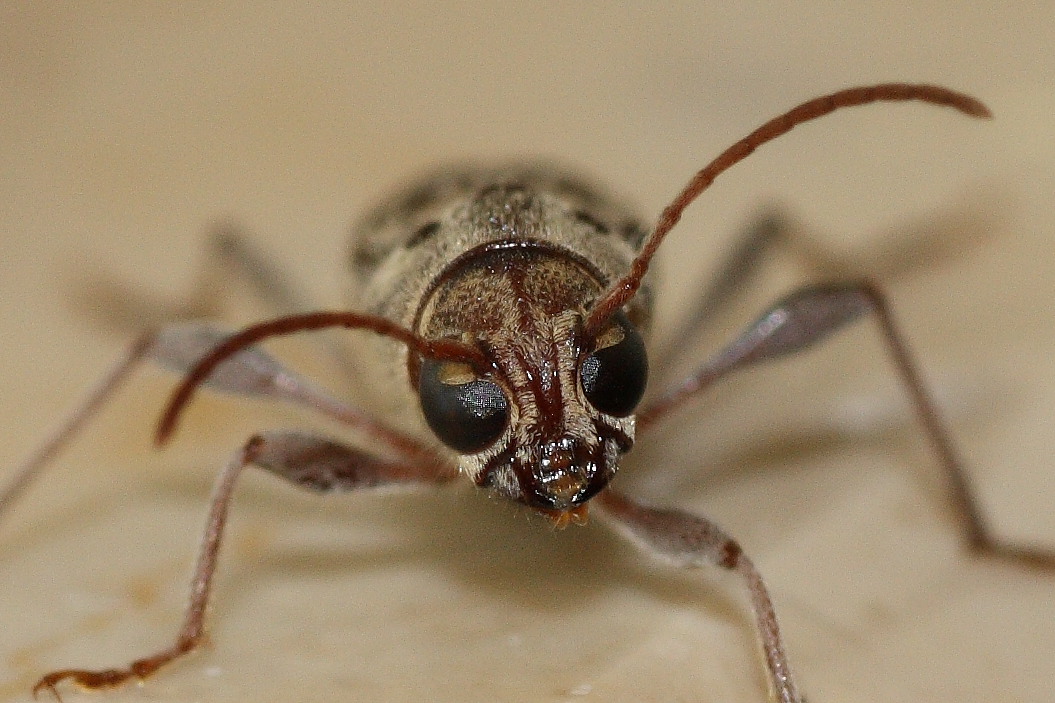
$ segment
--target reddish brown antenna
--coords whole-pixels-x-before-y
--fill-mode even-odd
[[[479,369],[491,366],[478,349],[453,339],[428,340],[387,319],[377,316],[344,311],[323,311],[275,318],[246,328],[225,340],[199,361],[185,376],[171,396],[159,422],[155,435],[155,443],[161,445],[167,441],[175,429],[180,414],[197,389],[221,363],[250,346],[269,338],[305,331],[319,330],[332,327],[344,327],[350,329],[366,329],[406,344],[409,348],[425,357],[442,360],[466,362]]]
[[[798,125],[841,109],[875,102],[912,100],[950,107],[976,118],[992,118],[991,112],[982,102],[968,95],[937,86],[924,84],[889,83],[847,89],[807,101],[771,120],[728,148],[695,175],[685,187],[662,212],[653,230],[632,262],[628,273],[614,283],[593,307],[585,325],[586,337],[596,336],[614,313],[625,305],[636,293],[654,255],[666,236],[679,221],[684,210],[726,170],[748,156],[761,145],[785,134]]]

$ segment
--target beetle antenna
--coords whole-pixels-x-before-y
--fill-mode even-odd
[[[628,273],[614,283],[593,307],[585,325],[585,331],[588,337],[598,334],[609,318],[636,294],[654,255],[670,230],[678,223],[684,210],[726,170],[748,156],[760,146],[787,133],[796,126],[844,108],[886,101],[919,101],[953,108],[972,117],[991,118],[991,112],[982,102],[968,95],[934,85],[889,83],[847,89],[807,101],[771,120],[728,148],[695,175],[684,188],[662,212],[655,226],[632,262]]]
[[[266,339],[302,331],[311,331],[334,327],[344,327],[350,329],[366,329],[397,340],[422,356],[440,360],[465,362],[479,368],[488,365],[482,353],[474,347],[453,339],[429,340],[383,317],[344,311],[324,311],[280,317],[250,326],[229,337],[196,363],[184,376],[182,381],[172,394],[158,424],[155,435],[155,444],[161,445],[168,441],[175,429],[182,411],[197,390],[221,363],[250,346]]]

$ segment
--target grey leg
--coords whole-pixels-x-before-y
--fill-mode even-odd
[[[114,277],[107,271],[89,272],[70,298],[83,314],[111,329],[138,332],[161,327],[179,320],[213,319],[222,315],[239,280],[246,283],[249,291],[273,314],[287,314],[315,307],[304,293],[292,284],[289,277],[274,260],[253,247],[240,229],[230,224],[218,224],[210,231],[196,276],[187,294],[175,298],[153,294]]]
[[[206,263],[198,290],[206,292],[222,290],[227,281],[216,279],[234,273],[249,283],[252,292],[269,308],[272,317],[296,314],[319,308],[301,288],[295,284],[280,264],[252,244],[241,229],[231,224],[223,224],[214,229],[209,240],[209,249],[216,257],[218,265]],[[321,346],[338,365],[347,378],[353,381],[360,379],[363,372],[343,338],[327,330],[316,336]]]
[[[691,348],[698,335],[711,323],[751,279],[768,253],[778,243],[786,238],[787,222],[776,210],[757,215],[739,235],[733,247],[720,262],[709,284],[693,306],[688,310],[674,326],[675,332],[659,349],[651,353],[652,365],[660,369],[669,367],[680,359],[680,355]]]
[[[133,678],[142,679],[166,664],[196,648],[203,638],[205,616],[218,554],[235,484],[243,469],[253,463],[296,484],[319,492],[334,491],[351,491],[389,485],[438,484],[454,478],[457,468],[447,465],[407,464],[382,460],[326,439],[295,432],[267,432],[252,437],[231,459],[217,478],[210,501],[205,530],[192,579],[190,599],[180,631],[172,645],[146,657],[138,659],[125,668],[94,671],[77,669],[63,669],[44,675],[33,688],[34,696],[45,690],[59,698],[56,685],[68,679],[83,687],[94,689],[117,686]]]
[[[772,360],[809,348],[864,315],[870,314],[877,320],[884,340],[930,442],[937,454],[948,483],[953,505],[966,540],[972,549],[1016,561],[1047,568],[1055,568],[1055,551],[1005,543],[992,535],[972,490],[964,465],[895,323],[885,298],[875,286],[866,281],[805,287],[780,301],[686,380],[669,389],[639,414],[639,426],[643,429],[692,398],[729,373],[752,364]]]
[[[681,567],[697,567],[710,564],[735,572],[743,579],[749,595],[766,664],[771,692],[779,703],[802,703],[790,670],[771,598],[759,573],[737,542],[706,518],[675,510],[663,510],[642,506],[609,489],[598,497],[605,517],[618,529],[649,552],[668,559]]]
[[[302,312],[316,307],[307,295],[295,285],[282,267],[272,258],[252,245],[241,229],[229,223],[216,227],[211,234],[209,241],[210,252],[215,253],[222,265],[222,270],[236,273],[249,283],[252,289],[276,316]],[[207,281],[201,288],[207,290],[209,286]]]
[[[111,371],[82,400],[58,426],[52,434],[14,473],[13,477],[0,492],[0,520],[29,485],[40,476],[49,463],[104,405],[143,361],[153,361],[181,374],[186,372],[227,337],[228,333],[210,324],[198,322],[171,325],[155,333],[145,335],[133,343]],[[342,402],[286,368],[267,353],[255,347],[245,350],[220,365],[205,384],[214,390],[242,396],[272,399],[308,407],[338,420],[382,447],[387,455],[399,461],[435,466],[444,460],[429,448]]]
[[[793,218],[778,208],[771,208],[755,215],[736,237],[732,248],[722,259],[701,295],[673,326],[674,334],[651,353],[656,369],[668,368],[682,359],[681,354],[694,350],[698,336],[719,317],[727,306],[749,286],[762,264],[774,253],[786,254],[800,265],[809,280],[849,280],[864,278],[883,281],[900,277],[960,256],[999,229],[992,216],[973,204],[957,206],[924,219],[900,224],[889,232],[876,237],[876,244],[842,255],[815,242]]]
[[[105,404],[111,396],[125,381],[130,374],[150,352],[153,342],[153,335],[146,335],[132,344],[123,356],[58,425],[44,441],[15,471],[13,476],[0,491],[0,522],[16,501],[66,445]]]

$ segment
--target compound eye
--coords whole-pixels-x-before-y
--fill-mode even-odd
[[[632,413],[641,399],[647,382],[648,366],[645,345],[640,335],[621,311],[612,316],[611,324],[600,334],[595,342],[597,348],[582,360],[579,371],[582,388],[587,399],[597,410],[615,417],[626,417]]]
[[[479,378],[468,365],[462,363],[424,359],[420,366],[418,388],[420,404],[428,425],[439,439],[448,447],[463,454],[475,453],[487,448],[500,437],[506,426],[509,413],[509,403],[502,389],[492,381]]]

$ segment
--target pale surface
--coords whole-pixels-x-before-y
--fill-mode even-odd
[[[106,272],[148,294],[176,297],[194,283],[206,224],[227,215],[252,229],[255,242],[282,257],[325,306],[339,303],[342,246],[348,222],[393,182],[442,159],[516,154],[564,156],[603,176],[653,214],[709,157],[765,119],[807,97],[851,84],[896,80],[936,82],[971,91],[990,103],[998,119],[978,124],[943,110],[891,105],[854,111],[803,129],[730,173],[691,210],[667,250],[668,312],[687,299],[744,222],[767,203],[782,202],[820,245],[850,255],[863,271],[882,268],[879,253],[904,241],[986,237],[946,262],[894,276],[888,287],[907,334],[940,392],[993,522],[1001,533],[1055,547],[1055,474],[1052,470],[1055,193],[1055,16],[1048,3],[988,9],[956,3],[767,4],[589,11],[571,3],[492,10],[419,4],[205,10],[184,14],[147,4],[93,14],[7,2],[1,11],[0,333],[0,466],[12,467],[119,353],[131,332],[106,331],[75,304],[89,276]],[[460,486],[437,494],[316,498],[252,474],[239,491],[210,619],[213,645],[144,683],[101,695],[64,689],[64,701],[763,701],[764,684],[739,584],[711,570],[680,575],[641,558],[599,524],[558,532]],[[1055,669],[1055,577],[966,558],[939,493],[933,459],[922,447],[873,332],[864,325],[818,353],[733,380],[649,440],[626,463],[622,485],[650,500],[705,511],[741,538],[771,584],[801,684],[812,702],[945,701],[1051,701]],[[150,424],[171,380],[147,372],[0,525],[0,700],[25,701],[35,677],[60,666],[118,666],[169,641],[177,627],[211,476],[253,429],[314,423],[298,413],[234,401],[200,401],[167,453],[149,451]],[[711,343],[807,274],[777,265]],[[260,311],[237,309],[231,323],[246,323]]]

